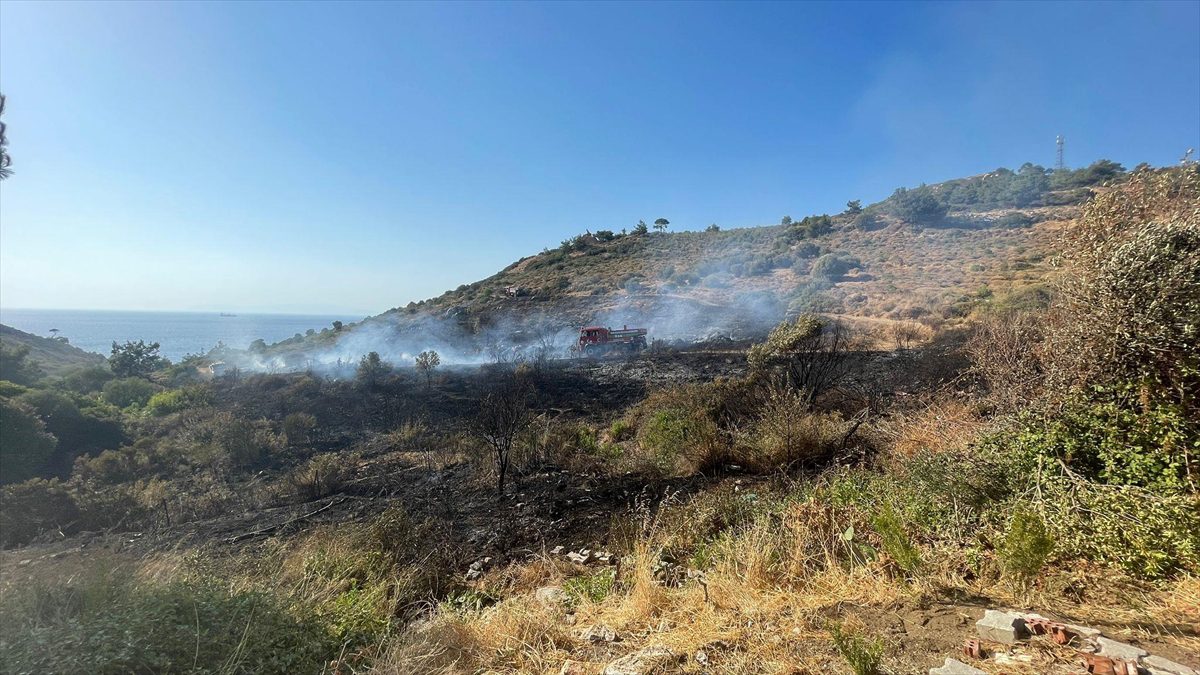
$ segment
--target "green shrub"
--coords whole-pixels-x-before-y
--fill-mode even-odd
[[[921,565],[921,558],[919,552],[906,531],[902,521],[890,505],[886,505],[871,521],[876,533],[880,536],[882,548],[888,555],[902,570],[910,575],[914,574]]]
[[[634,434],[635,429],[629,422],[623,419],[619,419],[614,421],[610,427],[609,432],[610,439],[615,442],[619,442],[630,439]]]
[[[616,575],[614,570],[604,569],[592,574],[574,577],[567,580],[563,586],[564,593],[576,604],[584,602],[598,603],[603,601],[613,589],[615,583]]]
[[[145,408],[150,415],[157,417],[165,416],[191,408],[211,404],[211,393],[208,389],[201,387],[187,387],[185,388],[162,391],[155,394],[148,399]]]
[[[1027,509],[1018,507],[1013,515],[998,551],[1004,571],[1025,586],[1035,577],[1054,550],[1054,540],[1050,535],[1040,517]]]
[[[132,406],[144,406],[154,394],[158,392],[161,388],[142,378],[132,377],[107,381],[103,386],[102,391],[103,400],[119,408],[126,408]]]
[[[870,638],[846,631],[841,625],[831,624],[829,628],[835,647],[846,661],[855,675],[876,675],[880,670],[884,646],[882,640],[878,638]]]

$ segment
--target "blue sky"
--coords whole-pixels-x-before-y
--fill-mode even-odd
[[[616,229],[666,216],[678,229],[759,225],[842,208],[848,199],[879,200],[896,188],[1030,162],[1053,164],[1055,134],[1067,137],[1067,164],[1080,165],[1104,156],[1124,163],[1173,164],[1188,146],[1200,146],[1200,4],[767,3],[441,4],[394,3],[33,3],[0,1],[0,81],[15,176],[0,184],[0,306],[27,307],[374,313],[478,279],[584,229]]]

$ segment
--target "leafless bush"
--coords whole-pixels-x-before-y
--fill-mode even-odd
[[[1044,379],[1044,368],[1039,355],[1046,317],[1026,312],[1014,312],[1006,314],[985,316],[977,325],[966,347],[972,371],[986,383],[991,400],[1003,411],[1013,411],[1022,407],[1042,391]]]
[[[491,448],[494,466],[497,476],[497,490],[503,492],[510,463],[513,446],[519,436],[528,425],[531,419],[529,400],[531,392],[528,380],[524,373],[515,370],[498,372],[495,382],[480,402],[480,409],[472,423],[476,434]]]

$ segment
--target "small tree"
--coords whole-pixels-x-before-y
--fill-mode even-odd
[[[654,228],[656,231],[663,232],[668,228],[669,222],[666,218],[659,218],[654,221]]]
[[[705,232],[720,232],[720,227],[716,223],[712,223],[706,228]]]
[[[339,320],[332,321],[332,326],[335,331],[340,331],[343,327],[343,322]]]
[[[846,213],[850,215],[856,215],[862,212],[862,207],[861,200],[851,200],[847,202],[847,206]]]
[[[160,344],[156,342],[147,344],[143,339],[135,342],[127,341],[123,346],[113,341],[109,361],[110,366],[115,375],[122,378],[127,377],[146,377],[154,371],[169,365],[169,361],[159,355]]]
[[[633,227],[632,233],[636,235],[643,235],[648,233],[648,226],[643,220],[639,220],[639,222]]]
[[[359,382],[368,387],[376,387],[382,379],[392,372],[393,366],[390,362],[384,361],[377,352],[373,351],[362,357],[356,372],[356,376]]]
[[[484,396],[473,424],[475,431],[490,448],[497,474],[497,490],[503,493],[513,445],[520,434],[529,424],[531,417],[529,407],[529,384],[523,376],[515,372],[505,372]]]
[[[416,368],[424,374],[427,382],[427,388],[431,385],[432,375],[434,371],[440,364],[440,356],[435,350],[428,350],[420,353],[415,359]]]
[[[765,342],[752,346],[748,354],[748,363],[755,374],[762,377],[779,376],[783,384],[801,393],[805,406],[810,409],[818,396],[836,386],[843,380],[848,370],[850,353],[852,346],[849,333],[841,323],[827,322],[810,315],[802,315],[791,321],[784,321],[773,329]]]

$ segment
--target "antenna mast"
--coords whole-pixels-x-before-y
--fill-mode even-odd
[[[1062,171],[1065,169],[1064,160],[1064,138],[1061,134],[1056,137],[1057,154],[1056,157],[1056,171]]]

